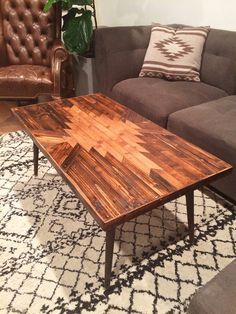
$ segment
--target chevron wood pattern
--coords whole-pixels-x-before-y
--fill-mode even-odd
[[[213,180],[230,171],[232,167],[225,162],[195,146],[144,118],[118,103],[101,94],[94,94],[85,96],[17,108],[13,111],[35,143],[84,202],[90,212],[104,230],[110,230],[115,226],[146,211],[164,203]]]

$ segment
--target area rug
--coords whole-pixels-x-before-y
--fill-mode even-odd
[[[33,176],[32,142],[24,132],[15,132],[2,136],[0,146],[0,313],[77,313],[111,313],[115,314],[126,313],[185,313],[192,295],[234,259],[236,255],[235,241],[236,235],[235,207],[207,189],[195,192],[195,228],[196,244],[191,247],[188,240],[186,209],[184,196],[178,199],[118,227],[114,252],[114,262],[111,285],[109,291],[104,291],[103,285],[104,267],[104,243],[105,235],[78,199],[42,155],[40,155],[38,177]]]

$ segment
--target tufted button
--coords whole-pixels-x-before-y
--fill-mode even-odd
[[[42,3],[40,3],[39,10],[42,11],[43,11],[44,7],[44,4]]]
[[[50,56],[53,40],[55,36],[55,11],[51,9],[49,13],[44,13],[43,10],[46,0],[0,0],[0,3],[6,3],[9,5],[3,5],[3,10],[0,11],[4,22],[2,26],[3,30],[3,36],[7,47],[6,47],[9,59],[9,63],[20,64],[32,64],[36,62],[50,67]]]
[[[31,7],[30,2],[28,0],[25,4],[27,10],[28,8],[28,11]]]
[[[33,23],[37,23],[38,21],[38,17],[37,16],[33,16]]]
[[[52,48],[53,44],[52,42],[47,42],[47,46],[46,44],[47,48],[48,49]]]

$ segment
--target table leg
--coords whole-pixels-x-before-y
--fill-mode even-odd
[[[193,191],[186,193],[186,197],[187,213],[188,223],[189,233],[190,243],[193,244],[194,242],[194,191]]]
[[[34,144],[33,145],[33,151],[34,167],[34,175],[37,176],[38,174],[38,163],[39,151],[38,147]]]
[[[110,281],[112,265],[113,253],[114,245],[115,233],[115,229],[113,229],[106,232],[106,243],[105,262],[105,288],[108,289],[110,285]]]

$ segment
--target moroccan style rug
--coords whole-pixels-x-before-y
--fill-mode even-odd
[[[40,158],[39,177],[33,176],[32,143],[28,136],[21,131],[2,136],[0,146],[0,313],[77,313],[108,313],[112,314],[131,313],[185,313],[190,299],[196,290],[207,282],[234,259],[236,254],[235,240],[236,236],[235,208],[220,197],[206,189],[195,193],[196,246],[189,247],[185,201],[183,197],[136,219],[124,224],[117,228],[115,245],[113,275],[110,289],[105,292],[103,286],[104,266],[105,234],[98,226],[79,200],[57,174],[48,161],[42,155]]]

